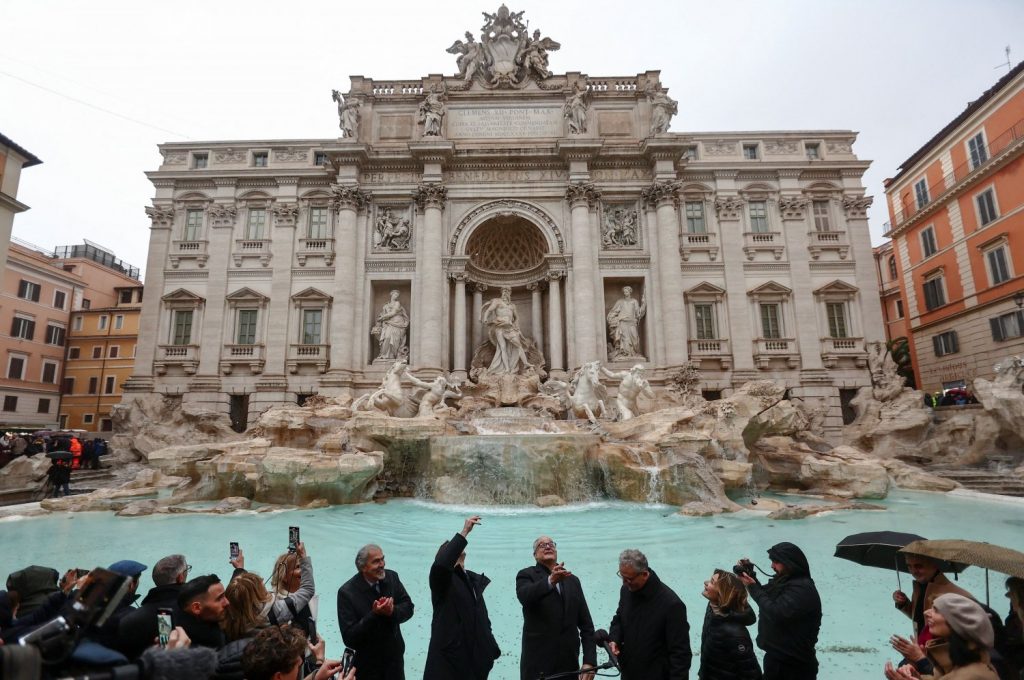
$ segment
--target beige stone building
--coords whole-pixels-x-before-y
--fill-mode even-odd
[[[686,363],[698,364],[708,393],[725,393],[750,379],[785,379],[795,395],[823,408],[830,433],[841,427],[841,401],[869,383],[864,342],[884,338],[861,177],[869,164],[854,155],[855,132],[844,130],[705,132],[667,131],[677,106],[662,86],[658,71],[609,78],[548,71],[558,43],[526,32],[517,15],[498,12],[477,40],[453,45],[459,74],[388,82],[355,76],[346,95],[337,94],[341,138],[170,143],[159,146],[164,162],[149,175],[155,190],[138,358],[127,391],[181,394],[185,401],[231,413],[239,427],[267,406],[313,394],[364,393],[375,387],[394,358],[406,358],[417,375],[451,372],[457,379],[475,378],[489,333],[479,319],[507,286],[522,334],[543,358],[542,374],[564,378],[586,361],[599,360],[616,370],[643,363],[654,386],[663,385]],[[616,307],[628,285],[635,301]]]
[[[0,133],[0,278],[6,265],[14,218],[15,214],[28,210],[29,206],[17,200],[17,194],[23,168],[31,167],[42,163],[37,157],[4,135]]]

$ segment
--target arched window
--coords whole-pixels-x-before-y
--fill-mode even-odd
[[[896,281],[898,278],[895,256],[890,256],[888,260],[888,264],[889,274],[890,280]]]

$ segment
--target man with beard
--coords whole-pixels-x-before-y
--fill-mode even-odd
[[[685,605],[672,589],[665,585],[649,566],[646,556],[638,550],[630,549],[620,553],[618,574],[623,583],[620,593],[619,605],[609,630],[611,652],[618,656],[623,680],[684,680],[688,678],[692,659]]]
[[[478,515],[467,519],[462,530],[440,547],[430,571],[429,580],[433,610],[430,642],[423,676],[424,680],[486,680],[495,660],[501,652],[494,638],[483,593],[490,580],[485,576],[465,569],[467,537],[471,530],[482,521]]]
[[[405,645],[399,626],[413,617],[414,605],[396,572],[385,569],[385,556],[379,545],[369,544],[358,550],[355,561],[358,572],[339,588],[337,596],[338,619],[344,643],[356,651],[353,665],[358,668],[360,680],[404,680],[404,655]]]
[[[524,618],[521,663],[521,680],[536,680],[542,673],[548,676],[580,668],[579,659],[581,643],[583,648],[583,666],[592,668],[596,666],[596,650],[592,618],[579,579],[564,568],[564,563],[559,563],[556,543],[549,536],[541,536],[534,541],[533,550],[536,565],[522,569],[516,577],[517,596],[522,605]],[[581,680],[592,680],[593,673],[580,674]]]
[[[224,619],[228,603],[224,586],[216,575],[212,574],[194,578],[183,585],[179,592],[177,602],[181,615],[174,619],[174,624],[183,628],[191,641],[191,645],[219,649],[225,645],[226,640],[220,624]]]
[[[759,606],[759,622],[757,644],[764,652],[764,680],[816,680],[818,668],[815,650],[821,623],[822,613],[820,598],[810,574],[809,565],[804,553],[792,543],[782,542],[769,549],[768,554],[774,575],[763,587],[752,575],[749,560],[741,560],[738,566],[750,569],[739,575],[750,595]]]

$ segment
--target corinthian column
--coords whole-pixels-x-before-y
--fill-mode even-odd
[[[424,225],[421,243],[423,251],[418,258],[418,271],[421,303],[417,323],[419,346],[418,368],[441,371],[446,366],[443,356],[445,326],[443,322],[444,304],[446,290],[442,265],[443,250],[442,213],[447,197],[447,190],[441,183],[427,182],[419,185],[414,198],[424,213]]]
[[[466,282],[468,278],[465,273],[454,273],[449,276],[455,283],[454,306],[454,375],[460,379],[467,378],[466,365],[466,338],[467,334],[466,319]]]
[[[483,294],[488,288],[487,284],[477,283],[473,287],[473,300],[471,326],[472,330],[471,339],[471,349],[474,353],[482,341],[482,325],[480,320],[483,302],[482,300]]]
[[[679,244],[679,224],[676,208],[680,183],[676,181],[658,181],[643,191],[643,198],[655,207],[658,237],[657,272],[659,280],[661,320],[665,351],[665,362],[671,366],[677,366],[687,362],[687,334]]]
[[[540,282],[533,282],[527,285],[527,289],[531,291],[531,317],[532,335],[538,350],[543,353],[543,329],[542,320],[543,316],[542,303],[541,286]]]
[[[548,324],[548,357],[550,372],[563,371],[562,357],[563,353],[562,322],[560,284],[561,272],[552,272],[548,273],[549,289]]]
[[[355,305],[358,277],[356,269],[356,239],[358,210],[366,203],[366,195],[357,186],[345,185],[335,185],[331,188],[334,196],[333,207],[337,213],[336,244],[343,244],[337,248],[332,310],[330,320],[330,372],[351,372],[355,364],[354,354],[358,345],[353,334],[356,326],[356,310]]]
[[[595,318],[596,303],[594,289],[595,263],[593,259],[593,245],[590,224],[590,208],[600,199],[600,193],[593,184],[581,182],[570,184],[567,189],[566,197],[571,209],[571,223],[573,260],[572,279],[575,362],[580,365],[599,358]]]

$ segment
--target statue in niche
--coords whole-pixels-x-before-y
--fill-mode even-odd
[[[343,133],[343,137],[350,138],[358,138],[358,128],[360,116],[359,109],[361,105],[360,101],[350,97],[347,102],[338,90],[332,90],[332,98],[337,104],[339,119],[339,126]]]
[[[606,248],[631,247],[637,245],[639,232],[638,215],[636,210],[623,207],[619,207],[610,210],[606,210],[604,214],[604,226],[602,232],[602,246]]]
[[[611,341],[609,349],[609,357],[613,360],[622,360],[640,358],[644,358],[640,350],[638,326],[646,312],[646,297],[645,292],[638,303],[632,296],[632,289],[629,285],[622,288],[623,296],[608,313],[606,319],[608,324]]]
[[[447,413],[449,408],[445,405],[445,400],[450,399],[462,400],[463,395],[458,384],[452,382],[444,375],[437,376],[433,381],[427,382],[419,379],[406,370],[404,375],[416,386],[426,390],[420,399],[416,418],[435,417]]]
[[[375,323],[371,330],[371,335],[377,338],[379,346],[377,360],[390,360],[403,359],[408,356],[408,348],[406,344],[407,334],[410,321],[407,313],[399,299],[400,294],[398,290],[391,290],[390,295],[390,300],[384,305],[376,318]]]
[[[411,226],[408,218],[394,216],[390,208],[384,208],[379,214],[375,223],[376,241],[376,247],[381,250],[396,251],[405,251],[409,249],[411,237]]]
[[[423,137],[432,136],[440,137],[443,119],[446,113],[445,99],[443,90],[439,91],[432,89],[426,96],[426,98],[420,105],[418,110],[419,120],[424,126]]]
[[[517,375],[526,373],[535,368],[530,362],[527,356],[527,342],[520,330],[516,307],[511,301],[511,289],[503,286],[500,297],[488,301],[481,310],[481,322],[487,330],[489,340],[494,346],[494,356],[487,369],[488,373]]]
[[[678,103],[669,97],[666,92],[653,85],[647,92],[647,97],[652,107],[652,120],[650,134],[653,135],[664,133],[668,131],[672,116],[678,113]]]
[[[654,394],[649,382],[644,376],[644,368],[642,364],[637,364],[627,371],[613,372],[601,366],[601,372],[610,379],[620,379],[616,401],[620,421],[629,420],[639,415],[638,398],[642,395],[650,399],[654,399]]]
[[[395,414],[401,407],[404,400],[404,393],[401,382],[402,377],[406,371],[407,365],[405,361],[398,360],[388,369],[379,388],[374,392],[361,396],[353,403],[351,408],[352,412],[376,412],[391,416]]]
[[[466,31],[465,36],[467,41],[456,40],[446,51],[451,54],[458,54],[457,61],[458,75],[466,82],[470,81],[483,64],[483,51],[482,44],[475,42],[472,32]]]
[[[563,107],[563,117],[567,119],[568,125],[568,130],[571,135],[579,135],[586,132],[586,121],[588,110],[587,91],[586,87],[581,81],[577,81],[574,86],[573,90],[569,95]]]

